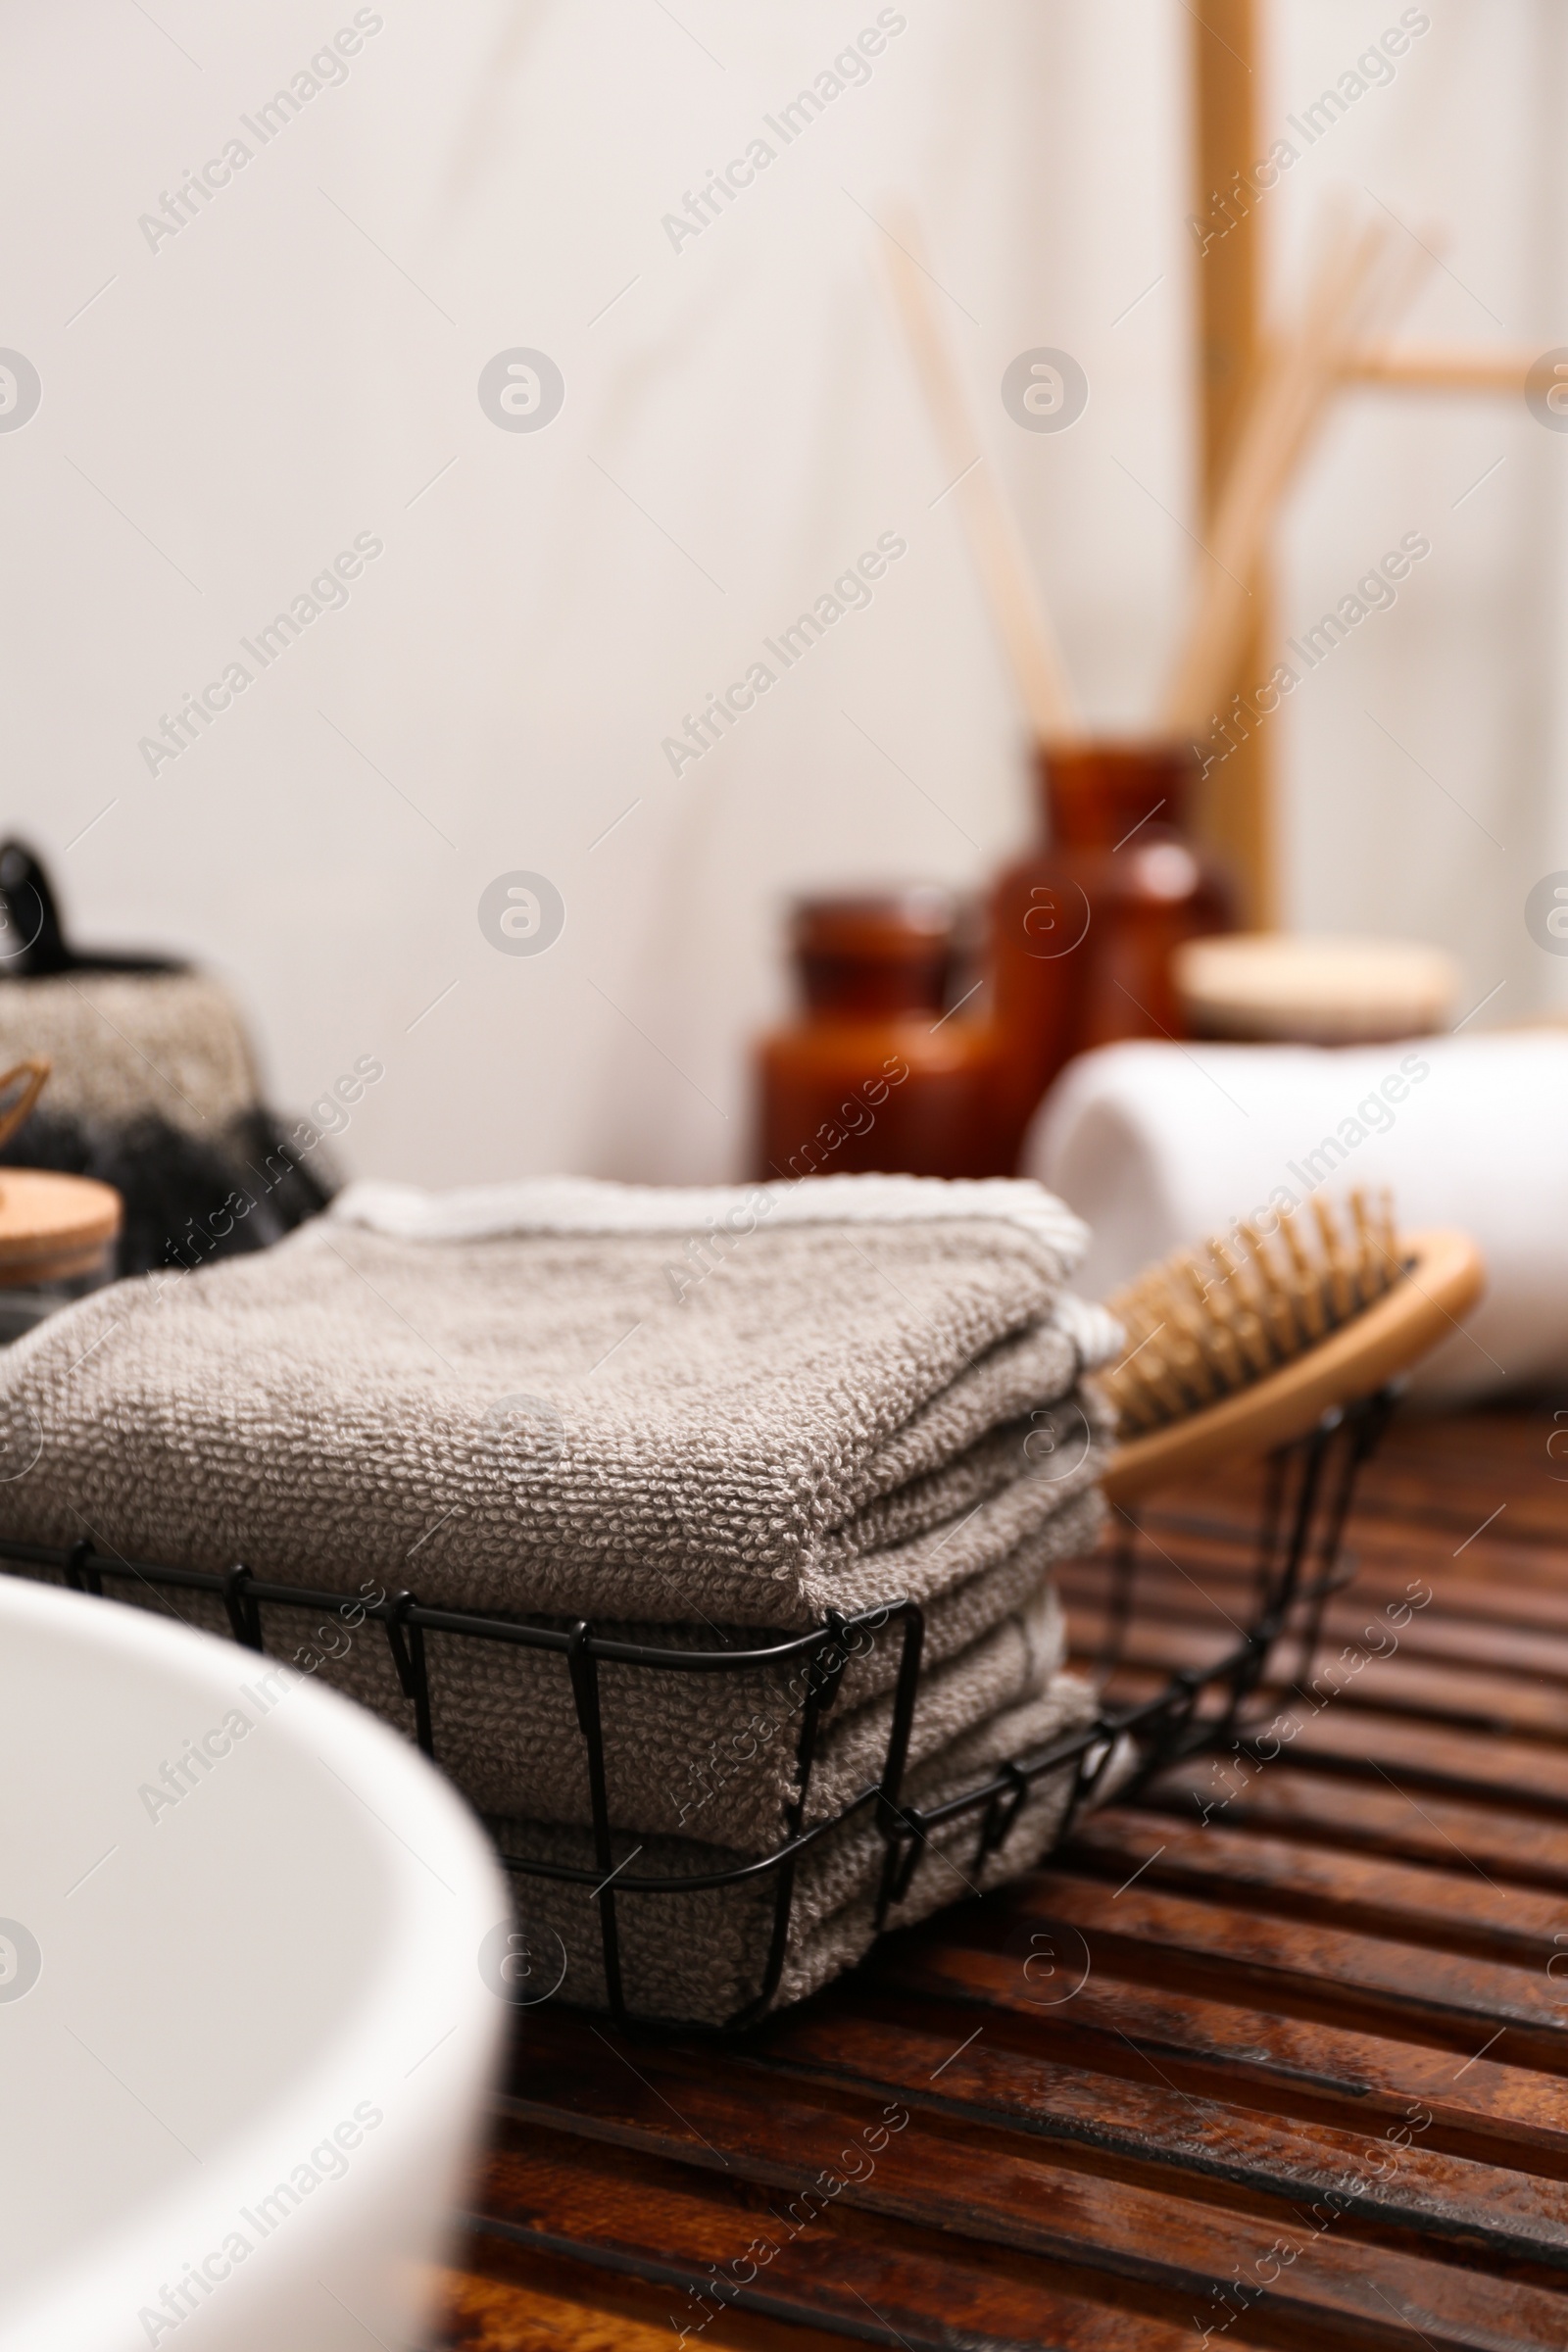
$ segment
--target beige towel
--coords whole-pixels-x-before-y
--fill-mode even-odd
[[[621,1893],[615,1905],[624,1998],[633,2015],[718,2025],[737,2017],[760,1992],[772,1932],[776,1880],[770,1872],[726,1887],[669,1894]],[[803,1997],[861,1958],[874,1939],[876,1902],[887,1848],[868,1808],[808,1848],[797,1867],[788,1948],[774,2007]],[[938,1829],[926,1844],[906,1900],[889,1912],[888,1927],[908,1926],[938,1909],[1004,1883],[1031,1867],[1057,1835],[1075,1778],[1071,1765],[1041,1776],[1000,1848],[981,1862],[976,1859],[984,1807]],[[516,1880],[518,1927],[525,1942],[506,1981],[514,1997],[602,2007],[606,2000],[599,1908],[586,1887],[528,1877]],[[1026,1705],[1004,1710],[907,1780],[906,1801],[929,1806],[985,1782],[999,1761],[1038,1752],[1092,1721],[1095,1702],[1085,1684],[1061,1675]],[[593,1868],[594,1850],[586,1834],[502,1818],[489,1823],[503,1853]],[[672,1838],[649,1839],[628,1863],[633,1839],[614,1844],[623,1876],[685,1876],[745,1861]]]
[[[762,1854],[781,1844],[799,1788],[798,1754],[808,1685],[799,1660],[710,1675],[602,1663],[599,1672],[609,1810],[616,1827]],[[564,1658],[561,1654],[430,1632],[425,1637],[437,1762],[480,1810],[584,1827],[592,1820],[585,1757]],[[1103,1509],[1097,1491],[1082,1494],[999,1567],[942,1596],[928,1615],[908,1762],[920,1767],[991,1714],[1037,1697],[1063,1663],[1063,1619],[1048,1572],[1054,1558],[1079,1556],[1092,1545]],[[897,1618],[852,1636],[837,1696],[820,1714],[805,1820],[820,1821],[880,1777],[887,1749],[903,1628]],[[380,1625],[351,1609],[348,1622],[273,1607],[263,1612],[269,1653],[366,1705],[411,1736],[416,1725]],[[756,1629],[605,1624],[603,1635],[665,1648],[741,1649],[760,1645]],[[226,1637],[230,1624],[219,1598],[139,1580],[114,1587],[118,1598],[169,1609],[186,1623]],[[291,1677],[274,1672],[263,1699],[283,1703]]]
[[[0,1520],[11,1533],[61,1543],[86,1533],[131,1557],[220,1567],[242,1558],[258,1573],[350,1590],[367,1575],[415,1586],[423,1598],[605,1619],[799,1629],[902,1593],[925,1602],[1001,1562],[1095,1478],[1098,1461],[1072,1392],[1083,1348],[1060,1300],[1062,1253],[1004,1223],[760,1228],[680,1300],[669,1284],[667,1236],[512,1236],[454,1243],[407,1242],[343,1222],[318,1221],[267,1252],[187,1274],[151,1275],[96,1294],[31,1334],[0,1360],[0,1404],[11,1461],[35,1427],[38,1458],[0,1490]]]
[[[353,1591],[410,1586],[427,1602],[590,1621],[609,1636],[698,1648],[751,1647],[903,1595],[926,1610],[927,1636],[906,1792],[931,1802],[1093,1717],[1093,1693],[1061,1673],[1062,1628],[1048,1570],[1094,1544],[1102,1426],[1076,1384],[1115,1335],[1062,1295],[1080,1230],[1029,1186],[1021,1216],[990,1215],[991,1187],[934,1188],[950,1213],[905,1214],[912,1196],[870,1180],[870,1192],[789,1191],[694,1279],[667,1200],[600,1187],[589,1209],[456,1216],[467,1232],[413,1238],[354,1204],[265,1253],[184,1277],[146,1277],[81,1302],[0,1358],[0,1410],[13,1437],[37,1431],[37,1458],[0,1489],[4,1532],[63,1544],[82,1535],[129,1559],[220,1568],[242,1558],[258,1575]],[[621,1855],[644,1845],[643,1869],[708,1870],[777,1847],[795,1799],[803,1683],[792,1663],[702,1676],[605,1664],[601,1684],[609,1802]],[[563,1658],[430,1633],[425,1639],[439,1761],[518,1851],[587,1862],[592,1856],[583,1753]],[[724,2019],[757,1992],[771,1930],[770,1879],[704,1894],[625,1898],[626,1986],[640,2012]],[[814,1845],[802,1865],[782,1998],[795,1997],[854,1959],[869,1942],[884,1846],[868,1811]],[[900,1629],[888,1623],[858,1640],[820,1734],[806,1820],[822,1820],[879,1779],[891,1719]],[[941,1835],[901,1920],[1026,1867],[1054,1831],[1068,1784],[1056,1774],[1034,1792],[1003,1853],[973,1867],[974,1821]],[[408,1728],[410,1713],[373,1622],[318,1630],[274,1608],[267,1642]],[[526,1882],[523,1908],[575,1953],[572,1998],[597,1997],[599,1922],[580,1891]],[[217,1603],[173,1592],[181,1615],[222,1627]]]

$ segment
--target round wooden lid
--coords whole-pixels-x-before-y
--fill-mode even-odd
[[[1187,1019],[1197,1035],[1235,1041],[1257,1040],[1326,1045],[1384,1042],[1446,1028],[1456,1002],[1460,976],[1455,960],[1443,951],[1419,943],[1333,936],[1295,936],[1255,933],[1187,941],[1173,957],[1173,977]]]
[[[93,1179],[48,1171],[0,1167],[0,1287],[60,1280],[95,1270],[122,1226],[122,1208],[119,1192]]]

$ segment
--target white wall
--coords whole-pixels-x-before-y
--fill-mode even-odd
[[[3,819],[50,857],[80,938],[177,945],[229,974],[256,1025],[274,1095],[303,1102],[367,1052],[387,1065],[343,1144],[353,1168],[439,1182],[564,1166],[674,1180],[746,1164],[746,1038],[783,1004],[777,916],[795,887],[892,874],[979,882],[1031,825],[1017,713],[976,603],[954,508],[874,273],[875,216],[896,193],[915,202],[980,416],[982,445],[1020,506],[1086,701],[1108,723],[1149,707],[1191,557],[1185,74],[1190,17],[1170,0],[901,0],[887,51],[705,233],[674,251],[661,220],[878,16],[877,0],[804,0],[765,13],[710,0],[377,0],[380,30],[268,146],[239,125],[356,15],[348,0],[213,11],[188,0],[12,0],[0,10],[9,250],[0,337],[40,370],[40,411],[0,444]],[[1524,940],[1519,908],[1534,874],[1568,855],[1554,797],[1555,504],[1568,442],[1488,406],[1373,414],[1365,401],[1339,425],[1294,513],[1281,616],[1310,619],[1401,528],[1432,531],[1421,581],[1297,699],[1285,729],[1293,906],[1304,919],[1454,938],[1481,989],[1505,970],[1520,1003],[1559,977]],[[1458,240],[1421,319],[1435,330],[1568,340],[1546,164],[1560,74],[1546,0],[1433,0],[1434,30],[1309,165],[1456,220]],[[675,776],[661,741],[884,531],[909,552],[722,744]],[[137,743],[363,531],[385,553],[181,758],[150,774]],[[1284,108],[1398,12],[1362,0],[1281,6],[1272,75]],[[1040,342],[1072,349],[1094,387],[1087,416],[1060,437],[1018,432],[996,395],[1007,360]],[[565,899],[565,931],[545,956],[503,956],[479,933],[480,893],[510,869],[542,870]],[[564,373],[565,407],[541,433],[499,431],[475,396],[485,361],[513,345],[544,349]],[[152,250],[137,219],[238,131],[256,152],[199,217]],[[1501,858],[1359,715],[1376,711],[1507,847]],[[1289,270],[1309,194],[1305,165],[1270,227]],[[1462,509],[1448,503],[1501,449],[1509,465]]]
[[[1432,541],[1392,611],[1375,613],[1296,693],[1285,737],[1287,906],[1298,920],[1331,928],[1408,933],[1446,943],[1465,962],[1468,1006],[1491,997],[1487,1026],[1568,1001],[1568,964],[1534,946],[1525,930],[1523,901],[1541,873],[1568,865],[1568,807],[1559,717],[1567,434],[1544,430],[1518,399],[1363,391],[1344,403],[1290,511],[1276,609],[1282,637],[1310,624],[1406,531]],[[1568,346],[1565,207],[1556,170],[1568,77],[1562,12],[1533,0],[1427,0],[1413,15],[1430,19],[1385,86],[1370,88],[1293,167],[1268,204],[1267,223],[1283,272],[1298,267],[1313,209],[1338,187],[1356,191],[1370,211],[1382,204],[1439,254],[1403,330],[1411,340],[1475,345]],[[1269,80],[1271,120],[1282,128],[1402,12],[1378,0],[1330,0],[1310,9],[1278,4]]]

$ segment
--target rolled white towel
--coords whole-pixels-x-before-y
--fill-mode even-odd
[[[1026,1144],[1023,1165],[1092,1224],[1092,1246],[1076,1277],[1079,1290],[1098,1298],[1172,1248],[1319,1192],[1333,1201],[1358,1186],[1391,1186],[1403,1229],[1449,1225],[1469,1231],[1486,1257],[1489,1290],[1475,1314],[1423,1366],[1414,1386],[1429,1399],[1460,1399],[1568,1371],[1568,1034],[1545,1030],[1437,1038],[1360,1049],[1132,1042],[1098,1050],[1071,1064],[1040,1110]]]

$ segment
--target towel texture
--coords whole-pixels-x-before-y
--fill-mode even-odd
[[[761,1991],[772,1930],[776,1881],[771,1871],[733,1886],[619,1899],[614,1907],[629,2002],[644,2016],[720,2025],[740,2014]],[[774,2006],[802,1998],[861,1958],[873,1940],[886,1848],[867,1808],[806,1851],[798,1865],[787,1952]],[[977,1851],[984,1813],[971,1812],[937,1828],[925,1843],[907,1895],[888,1912],[887,1927],[908,1927],[940,1908],[1002,1884],[1031,1865],[1059,1830],[1074,1779],[1070,1768],[1041,1775],[1020,1810],[1004,1846],[982,1858]],[[906,1802],[929,1807],[983,1782],[1003,1759],[1025,1758],[1088,1724],[1095,1707],[1089,1689],[1072,1676],[1058,1676],[1024,1705],[1004,1709],[906,1779]],[[529,1988],[596,2007],[606,2000],[599,1909],[585,1886],[530,1878],[522,1882],[517,1914],[528,1944]],[[503,1853],[591,1868],[595,1852],[586,1833],[493,1817],[489,1825]],[[631,1867],[650,1876],[684,1876],[747,1860],[745,1853],[715,1854],[676,1838],[646,1840]],[[616,1861],[630,1849],[630,1840],[617,1840]]]
[[[665,1236],[515,1236],[449,1244],[409,1243],[344,1223],[312,1223],[268,1252],[187,1275],[154,1275],[98,1293],[22,1341],[0,1366],[0,1397],[11,1418],[35,1420],[43,1441],[36,1463],[4,1491],[5,1517],[18,1533],[67,1543],[88,1528],[130,1556],[319,1580],[348,1591],[367,1573],[414,1585],[423,1598],[575,1615],[798,1629],[904,1592],[922,1602],[998,1563],[1096,1474],[1093,1450],[1036,1417],[1074,1387],[1079,1343],[1054,1320],[1064,1257],[1019,1228],[979,1222],[759,1229],[682,1298],[672,1292]]]
[[[131,1559],[254,1573],[338,1592],[412,1587],[423,1601],[525,1615],[667,1648],[753,1649],[903,1596],[922,1605],[927,1630],[906,1788],[924,1802],[1092,1718],[1093,1694],[1061,1671],[1064,1639],[1049,1569],[1094,1544],[1103,1424],[1078,1379],[1115,1344],[1114,1326],[1063,1294],[1084,1231],[1035,1185],[941,1186],[878,1178],[689,1197],[559,1184],[428,1202],[398,1188],[355,1188],[340,1208],[260,1256],[119,1285],[73,1307],[0,1358],[0,1420],[17,1473],[0,1485],[0,1525],[10,1534],[65,1544],[83,1535]],[[710,1869],[777,1847],[800,1796],[801,1658],[715,1673],[600,1664],[609,1811],[636,1871]],[[425,1638],[438,1760],[518,1852],[590,1863],[588,1774],[564,1657],[432,1631]],[[629,1996],[643,2012],[724,2018],[757,1992],[771,1932],[771,1879],[724,1890],[623,1900]],[[865,1810],[803,1859],[784,1998],[822,1981],[869,1940],[884,1845]],[[902,1643],[897,1618],[861,1629],[820,1729],[804,1819],[822,1822],[881,1778]],[[266,1642],[407,1728],[412,1717],[379,1626],[323,1628],[274,1608]],[[918,1875],[905,1918],[1031,1862],[1066,1801],[1067,1776],[1042,1782],[981,1879],[962,1859],[979,1820],[946,1831]],[[578,1889],[528,1886],[525,1904],[575,1952],[575,1994],[594,1998],[600,1925]],[[175,1592],[181,1614],[224,1629],[219,1603]]]

